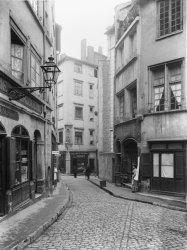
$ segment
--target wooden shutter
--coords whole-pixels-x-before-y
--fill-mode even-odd
[[[150,153],[144,153],[146,154],[141,154],[140,161],[140,175],[143,177],[151,177],[152,170],[151,155]]]
[[[15,184],[15,176],[16,160],[16,139],[12,137],[7,137],[7,161],[8,177],[8,188],[9,188]]]
[[[176,152],[175,157],[176,155],[176,178],[184,178],[184,153],[182,152]]]
[[[185,173],[184,170],[185,166],[184,161],[184,152],[176,152],[175,155],[175,178],[176,190],[174,191],[181,193],[185,193],[185,175],[184,177]]]
[[[33,180],[34,176],[36,175],[35,173],[34,158],[34,143],[33,141],[29,141],[29,180]]]

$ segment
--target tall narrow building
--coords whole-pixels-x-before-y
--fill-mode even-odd
[[[105,56],[97,52],[95,52],[91,46],[86,47],[86,40],[82,40],[81,47],[81,60],[64,55],[61,58],[59,62],[59,67],[62,72],[59,77],[58,84],[58,120],[59,142],[59,150],[61,155],[59,163],[60,170],[68,174],[72,174],[74,165],[76,165],[78,173],[83,173],[88,162],[93,172],[97,172],[97,155],[98,133],[98,128],[97,124],[98,120],[98,60],[101,58],[105,58]]]

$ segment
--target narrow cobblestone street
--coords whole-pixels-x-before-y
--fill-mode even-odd
[[[85,178],[80,176],[76,179],[64,176],[63,180],[68,186],[72,192],[73,196],[73,201],[72,206],[68,209],[64,215],[59,218],[57,222],[52,225],[38,240],[26,248],[30,250],[43,249],[54,250],[59,249],[70,250],[90,250],[105,250],[109,249],[113,250],[124,249],[179,249],[177,250],[187,249],[187,229],[185,213],[138,202],[124,200],[113,197],[89,182]]]

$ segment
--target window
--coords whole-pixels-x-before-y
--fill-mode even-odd
[[[33,54],[31,54],[31,86],[34,87],[40,87],[40,62],[38,58]]]
[[[83,108],[78,106],[76,106],[75,109],[75,119],[79,119],[82,120],[83,118]]]
[[[83,131],[75,131],[75,145],[83,145]]]
[[[94,77],[97,78],[98,76],[98,69],[96,67],[94,70]]]
[[[94,121],[94,107],[92,106],[90,106],[90,121]]]
[[[92,98],[90,99],[94,98],[94,85],[93,84],[89,84],[89,98]]]
[[[78,63],[75,63],[74,66],[74,72],[81,73],[82,73],[82,65]]]
[[[63,81],[59,81],[57,87],[57,91],[58,97],[64,96],[63,95]]]
[[[154,153],[153,156],[153,177],[170,178],[174,178],[174,154],[172,153]]]
[[[63,105],[59,105],[58,108],[58,120],[62,120],[63,118]]]
[[[159,177],[159,154],[155,153],[153,155],[153,177]]]
[[[166,178],[174,178],[174,155],[172,154],[161,154],[161,177]]]
[[[23,182],[24,182],[28,181],[29,177],[29,135],[26,129],[22,126],[19,126],[19,125],[15,127],[12,132],[12,136],[16,138],[16,149],[15,156],[16,160],[15,165],[15,175],[14,182],[13,184],[17,185]]]
[[[170,108],[171,110],[175,109],[179,109],[181,105],[182,93],[182,84],[181,86],[182,79],[181,64],[172,64],[168,66],[169,75],[170,99]]]
[[[182,0],[162,0],[158,1],[158,36],[160,37],[182,30]]]
[[[62,144],[63,144],[63,130],[59,130],[59,143]]]
[[[11,63],[12,75],[19,80],[22,81],[24,80],[23,60],[24,56],[24,44],[22,42],[13,30],[11,30]]]
[[[153,95],[153,102],[154,110],[155,112],[162,111],[170,109],[171,110],[179,109],[181,107],[182,101],[182,60],[174,62],[168,63],[167,63],[161,66],[156,67],[153,69],[151,69],[152,73]],[[167,77],[165,80],[165,75],[167,75]]]
[[[94,130],[90,130],[90,145],[94,145]]]
[[[82,96],[83,95],[82,86],[82,82],[77,80],[74,80],[74,93],[75,95]]]

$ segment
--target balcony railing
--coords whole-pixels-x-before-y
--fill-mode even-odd
[[[139,17],[139,10],[138,5],[135,0],[134,6],[133,4],[132,8],[129,11],[126,17],[123,21],[119,21],[119,25],[117,39],[118,41],[124,33],[135,19],[138,15]]]
[[[134,113],[132,114],[126,114],[125,116],[115,117],[114,122],[115,126],[116,125],[120,123],[126,122],[136,118],[136,115],[138,115]]]

